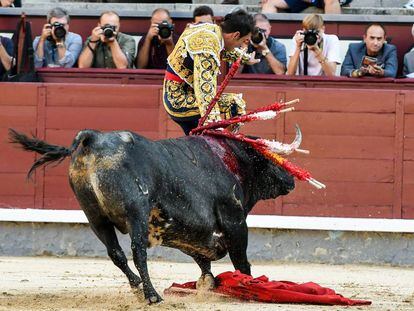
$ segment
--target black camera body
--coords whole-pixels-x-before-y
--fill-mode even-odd
[[[318,30],[310,29],[303,32],[304,37],[304,41],[307,45],[311,45],[311,46],[315,44],[318,40],[318,34],[319,34]]]
[[[165,20],[158,24],[158,28],[159,30],[158,34],[162,39],[166,39],[170,37],[174,29],[174,25],[171,24],[167,21]]]
[[[113,37],[114,37],[116,30],[116,26],[108,24],[106,24],[101,27],[101,28],[105,37],[105,38],[109,39]]]
[[[264,40],[265,36],[265,30],[264,30],[260,28],[256,27],[253,32],[251,38],[252,43],[257,44],[259,44]]]
[[[55,23],[51,24],[50,28],[52,28],[53,33],[55,37],[59,39],[63,39],[66,35],[67,31],[66,33],[65,25],[61,23],[57,22],[53,22]],[[48,35],[47,40],[52,41],[54,40],[53,36],[49,36]]]

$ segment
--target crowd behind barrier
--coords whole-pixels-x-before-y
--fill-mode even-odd
[[[387,42],[387,35],[392,36],[392,32],[387,34],[383,24],[375,24],[365,30],[364,39],[360,42],[339,40],[335,34],[327,34],[322,16],[315,14],[307,15],[302,23],[302,29],[297,30],[292,40],[278,39],[271,36],[271,26],[265,14],[255,14],[257,34],[252,33],[252,39],[246,46],[249,52],[254,52],[261,63],[241,69],[243,73],[258,73],[298,75],[340,75],[358,77],[368,75],[380,77],[396,77],[398,66],[396,47]],[[121,21],[118,14],[112,11],[102,12],[96,27],[92,29],[90,36],[83,41],[80,35],[69,31],[70,16],[64,9],[56,8],[49,12],[41,33],[33,42],[35,64],[37,68],[44,67],[117,68],[162,69],[166,67],[168,55],[172,52],[180,34],[174,27],[174,22],[168,10],[160,8],[154,11],[149,22],[149,30],[142,36],[131,36],[121,32]],[[0,74],[4,74],[11,67],[11,40],[3,35],[0,42]],[[404,76],[410,76],[414,70],[414,52],[408,51],[400,61]],[[211,14],[201,11],[207,19],[200,22],[210,22],[214,20],[214,14],[210,8]],[[108,15],[114,17],[113,21],[106,22]],[[317,40],[313,45],[308,44],[313,37]],[[194,15],[195,21],[193,25],[197,23],[198,16]],[[258,37],[263,40],[253,42]],[[377,32],[368,34],[372,29]],[[166,33],[166,37],[160,36]],[[356,37],[363,34],[355,34]]]

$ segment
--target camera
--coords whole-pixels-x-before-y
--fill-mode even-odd
[[[48,27],[53,29],[53,33],[56,38],[59,39],[63,39],[66,35],[66,30],[64,26],[65,26],[64,24],[57,22],[55,22]],[[47,40],[52,41],[54,40],[52,36],[48,36]]]
[[[255,44],[259,44],[264,40],[265,36],[265,30],[264,30],[260,28],[256,27],[253,32],[251,37],[251,41]]]
[[[116,30],[116,26],[108,24],[106,24],[101,27],[101,28],[103,32],[103,35],[108,39],[112,38],[115,34]]]
[[[304,42],[308,45],[313,45],[317,42],[318,38],[318,30],[311,29],[303,32],[304,38]]]
[[[170,37],[174,29],[174,27],[172,24],[168,23],[169,22],[165,20],[158,24],[159,33],[158,34],[162,39],[166,39]]]

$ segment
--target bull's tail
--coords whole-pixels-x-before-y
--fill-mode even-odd
[[[66,157],[71,155],[74,149],[69,149],[62,146],[52,145],[33,136],[32,138],[29,137],[12,129],[9,129],[9,142],[19,144],[24,150],[28,151],[35,152],[42,155],[39,159],[36,160],[30,169],[27,175],[29,179],[35,169],[43,165],[47,165],[52,163],[57,162],[56,166],[66,158]]]

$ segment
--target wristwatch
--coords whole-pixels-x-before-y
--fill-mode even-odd
[[[56,42],[56,47],[60,48],[65,47],[64,43],[60,42],[58,42],[57,44]]]
[[[261,51],[261,53],[264,57],[265,56],[270,53],[270,50],[268,48],[265,50]]]

